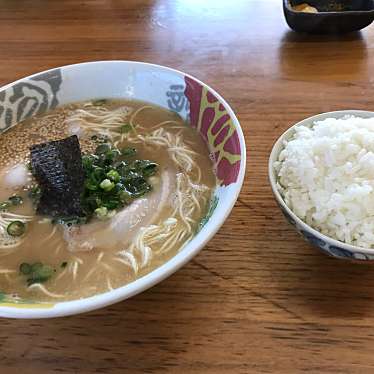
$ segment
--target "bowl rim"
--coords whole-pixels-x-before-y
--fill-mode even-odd
[[[246,169],[246,146],[244,134],[239,121],[233,110],[226,100],[210,86],[191,75],[170,67],[147,62],[126,60],[99,60],[59,66],[23,77],[0,87],[0,92],[20,82],[41,74],[47,73],[56,69],[66,70],[73,69],[83,69],[87,66],[98,65],[111,65],[115,64],[147,67],[161,71],[168,72],[181,77],[188,77],[200,84],[213,94],[225,108],[237,132],[241,149],[241,161],[237,181],[231,186],[230,195],[220,208],[216,210],[212,216],[213,220],[207,223],[195,237],[179,252],[169,260],[149,273],[128,284],[107,292],[80,299],[56,302],[52,308],[33,308],[31,304],[22,308],[11,306],[0,305],[0,317],[33,319],[62,317],[84,313],[103,308],[134,296],[146,290],[159,283],[177,271],[199,253],[202,248],[209,242],[222,226],[230,214],[237,200],[243,185]],[[195,243],[191,242],[199,236],[199,241]],[[186,247],[191,243],[192,247],[186,251]]]
[[[325,16],[334,15],[338,16],[347,15],[352,15],[367,14],[374,13],[374,8],[369,10],[360,10],[338,11],[318,11],[318,13],[316,13],[302,12],[293,10],[289,0],[283,0],[283,3],[286,9],[291,13],[297,15],[306,16],[304,15],[311,16]]]
[[[326,235],[311,227],[301,219],[287,206],[276,185],[276,178],[273,166],[274,162],[278,159],[279,154],[282,149],[282,144],[294,131],[296,127],[308,125],[312,125],[315,121],[333,117],[338,118],[348,115],[354,115],[358,116],[366,115],[366,118],[370,117],[374,117],[374,111],[357,110],[352,109],[348,110],[343,110],[324,112],[304,119],[296,123],[290,127],[279,136],[273,145],[268,161],[268,177],[273,194],[279,204],[303,230],[311,232],[314,235],[323,239],[327,243],[344,249],[350,252],[374,255],[374,249],[370,249],[352,245],[342,242]]]

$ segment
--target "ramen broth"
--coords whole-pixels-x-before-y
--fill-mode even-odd
[[[93,102],[73,104],[59,108],[19,124],[0,135],[0,203],[16,193],[23,198],[23,204],[9,208],[9,212],[20,217],[31,217],[26,223],[26,232],[14,246],[0,246],[0,291],[15,298],[44,301],[71,300],[90,296],[120,287],[148,273],[164,263],[178,252],[187,241],[191,239],[198,229],[201,219],[206,215],[213,189],[216,183],[213,165],[206,146],[197,132],[189,126],[175,113],[143,102],[131,101],[106,100],[98,104]],[[87,224],[76,226],[72,234],[66,226],[52,223],[48,217],[36,215],[34,206],[28,196],[28,191],[33,182],[31,174],[26,171],[25,166],[29,161],[31,145],[65,138],[73,134],[78,135],[83,153],[94,152],[96,137],[105,137],[118,147],[134,147],[137,151],[137,158],[153,161],[158,164],[157,173],[150,178],[153,190],[123,208],[123,219],[129,230],[124,237],[112,242],[108,239],[118,234],[118,230],[112,234],[110,224],[95,218]],[[38,262],[53,267],[53,273],[47,281],[29,286],[19,268],[22,263],[32,264]],[[80,235],[85,231],[90,241],[99,231],[103,236],[86,250],[79,246]],[[131,209],[137,209],[137,204],[147,204],[147,200],[153,200],[158,204],[148,207],[146,213],[137,213],[136,222]],[[122,119],[131,126],[123,133],[114,125]],[[111,123],[105,120],[105,114],[118,113]],[[74,243],[76,233],[79,241]],[[168,186],[164,188],[166,177]],[[122,212],[116,211],[118,217]]]

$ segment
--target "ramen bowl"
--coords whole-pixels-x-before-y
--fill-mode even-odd
[[[230,213],[239,194],[244,178],[246,159],[246,151],[244,137],[238,121],[233,111],[224,99],[210,87],[192,76],[170,68],[146,63],[126,61],[99,61],[66,66],[49,70],[29,76],[7,85],[0,89],[0,134],[20,122],[60,106],[71,103],[106,98],[144,101],[175,112],[198,132],[212,156],[217,180],[207,213],[201,220],[197,234],[182,247],[178,253],[158,268],[128,284],[110,291],[85,298],[70,301],[44,302],[7,296],[0,288],[0,316],[16,318],[47,318],[71,315],[90,311],[110,305],[133,296],[153,286],[173,273],[196,255],[216,233]]]
[[[364,118],[372,118],[374,114],[373,112],[357,110],[345,110],[339,111],[323,113],[305,119],[292,126],[278,138],[273,147],[269,158],[268,169],[269,179],[273,194],[278,205],[286,219],[306,241],[319,249],[325,254],[340,259],[356,261],[369,261],[374,260],[374,249],[368,249],[348,244],[325,235],[315,229],[306,223],[295,214],[287,205],[277,187],[277,176],[274,168],[274,164],[278,159],[280,153],[284,147],[284,143],[292,138],[295,132],[296,127],[301,126],[312,127],[316,121],[322,121],[328,118],[333,118],[340,119],[346,116],[354,116]]]

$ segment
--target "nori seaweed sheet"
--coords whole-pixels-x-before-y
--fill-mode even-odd
[[[81,195],[84,189],[84,172],[82,164],[82,157],[78,137],[74,135],[62,140],[33,145],[30,149],[32,171],[38,183],[41,190],[41,195],[37,210],[37,214],[50,216],[55,218],[68,217],[80,217],[84,215],[81,204]]]

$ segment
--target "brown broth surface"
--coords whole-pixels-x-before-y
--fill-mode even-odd
[[[63,237],[63,229],[58,225],[53,225],[49,222],[43,224],[43,217],[35,216],[34,220],[27,225],[27,231],[21,244],[10,253],[5,255],[0,248],[0,292],[30,300],[47,301],[56,301],[77,299],[105,292],[112,288],[118,288],[148,273],[164,263],[179,251],[185,242],[178,242],[171,250],[164,254],[155,254],[150,264],[135,274],[129,267],[115,260],[118,251],[125,248],[113,247],[104,251],[98,248],[85,252],[70,252]],[[83,107],[84,103],[78,103],[56,109],[46,114],[21,123],[0,135],[0,201],[5,200],[14,193],[23,194],[25,202],[21,207],[14,208],[12,212],[23,214],[34,214],[34,209],[23,190],[11,190],[4,185],[2,176],[13,165],[29,160],[29,147],[34,144],[65,138],[71,134],[65,120],[75,109]],[[165,121],[174,121],[163,125],[164,129],[173,134],[180,134],[187,145],[198,154],[193,158],[202,170],[200,183],[210,188],[205,194],[206,200],[201,202],[201,209],[193,217],[194,221],[193,228],[196,232],[201,219],[206,214],[211,194],[216,182],[212,163],[206,146],[197,132],[186,124],[178,115],[170,111],[151,105],[151,108],[143,109],[136,117],[137,130],[139,134],[148,134],[158,124]],[[36,289],[31,290],[27,287],[24,276],[19,273],[19,265],[24,262],[32,263],[39,262],[53,266],[55,273],[44,285],[48,291],[61,296],[51,297]],[[161,166],[158,175],[165,169],[178,171],[168,153],[168,149],[140,144],[132,144],[125,141],[120,146],[134,146],[138,152],[137,158],[153,160]],[[114,109],[120,106],[129,106],[133,112],[142,107],[149,104],[137,101],[124,101],[112,100],[104,104],[108,109]],[[159,214],[158,220],[162,221],[168,218],[174,208],[168,205]],[[91,152],[94,146],[92,140],[81,140],[82,151]],[[65,269],[60,265],[67,262]],[[76,276],[72,275],[75,266]],[[93,274],[86,280],[88,273]],[[7,274],[4,270],[12,271]]]

